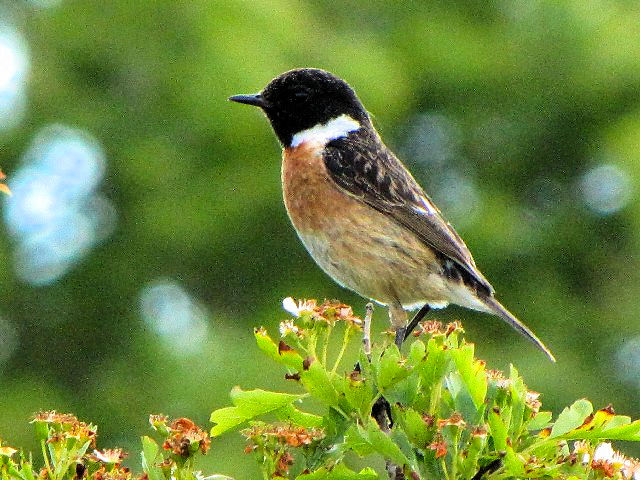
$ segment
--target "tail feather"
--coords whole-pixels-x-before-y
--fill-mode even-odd
[[[492,313],[498,316],[502,319],[522,335],[529,340],[549,358],[552,362],[556,362],[555,358],[549,349],[544,344],[525,324],[520,321],[496,300],[493,296],[483,298],[483,300]]]

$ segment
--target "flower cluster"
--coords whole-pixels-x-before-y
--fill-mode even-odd
[[[608,478],[619,478],[633,480],[640,480],[640,463],[637,459],[629,458],[614,450],[610,442],[603,442],[597,445],[594,450],[588,441],[576,441],[574,444],[573,457],[583,465],[590,465],[591,469]]]
[[[127,454],[120,448],[96,450],[97,427],[79,420],[74,415],[52,411],[38,412],[31,421],[35,426],[37,438],[42,443],[45,456],[45,467],[41,470],[39,478],[50,480],[69,480],[70,475],[76,480],[85,478],[89,480],[131,480],[132,475],[129,469],[121,465]],[[50,446],[45,449],[44,444]]]
[[[250,428],[240,431],[248,440],[253,442],[260,437],[265,438],[274,438],[279,443],[295,448],[311,444],[312,442],[323,439],[325,435],[323,430],[318,428],[308,428],[292,425],[269,425],[259,422],[255,422]]]
[[[114,449],[94,450],[89,456],[88,454],[88,459],[94,462],[98,463],[102,463],[114,465],[120,465],[127,456],[126,452],[119,448]]]
[[[208,433],[200,428],[192,421],[186,418],[180,418],[169,422],[168,417],[161,415],[150,415],[149,422],[153,428],[161,433],[165,438],[162,448],[165,450],[171,451],[174,455],[186,458],[190,456],[199,450],[202,454],[206,454],[210,447],[211,441]]]
[[[419,337],[424,335],[429,336],[443,336],[448,337],[453,333],[463,333],[464,331],[462,324],[458,321],[451,322],[446,325],[439,321],[435,320],[427,320],[419,323],[412,336]]]
[[[361,318],[353,314],[352,307],[337,301],[325,300],[322,304],[318,304],[316,300],[312,299],[295,301],[292,297],[288,297],[283,300],[283,308],[295,317],[316,322],[324,322],[330,325],[334,325],[338,321],[343,321],[349,324],[360,328],[364,325]],[[290,321],[281,323],[281,333],[291,331],[296,334],[300,333],[299,329]]]
[[[46,439],[47,443],[63,443],[70,439],[74,439],[81,443],[88,442],[89,447],[95,447],[96,443],[97,427],[78,420],[74,415],[61,413],[52,410],[37,413],[33,418],[32,423],[36,424],[36,428],[40,428],[47,437]]]
[[[286,477],[290,467],[294,462],[294,457],[290,449],[309,446],[325,437],[324,430],[317,428],[307,428],[290,424],[286,425],[271,425],[260,422],[254,422],[251,427],[241,431],[248,441],[245,451],[247,453],[256,452],[264,458],[272,458],[272,464],[270,469],[273,477]]]

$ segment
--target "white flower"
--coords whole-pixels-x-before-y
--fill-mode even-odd
[[[615,451],[612,447],[611,443],[607,442],[603,442],[597,446],[594,452],[593,459],[594,462],[601,461],[606,462],[612,465],[616,468],[620,468],[624,465],[627,460],[625,456],[620,453]]]
[[[282,305],[284,310],[290,313],[296,317],[299,317],[299,310],[298,306],[295,301],[292,297],[288,297],[283,300]]]
[[[316,301],[312,299],[308,300],[301,300],[297,302],[291,297],[288,297],[283,300],[282,304],[284,309],[285,310],[293,315],[297,318],[301,316],[306,313],[313,313],[317,305]]]
[[[288,320],[290,321],[284,321],[280,323],[280,327],[279,328],[281,336],[284,337],[290,333],[294,334],[295,335],[299,335],[300,333],[300,329],[295,325],[294,324],[292,320]]]
[[[610,442],[603,442],[598,445],[595,450],[593,457],[593,461],[604,461],[611,462],[615,453]]]

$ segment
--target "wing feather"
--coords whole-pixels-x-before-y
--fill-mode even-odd
[[[418,238],[445,258],[451,260],[479,286],[490,296],[493,292],[493,288],[477,268],[469,250],[461,238],[454,229],[443,217],[438,209],[409,172],[388,148],[375,136],[362,131],[331,141],[326,145],[324,153],[324,163],[333,181],[343,190],[379,211],[388,215],[414,233]]]

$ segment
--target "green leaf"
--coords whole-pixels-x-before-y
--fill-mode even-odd
[[[345,434],[342,447],[344,451],[351,450],[361,457],[372,454],[375,450],[366,438],[361,434],[361,430],[354,424],[352,424]]]
[[[252,418],[256,416],[270,412],[285,405],[292,403],[305,397],[305,394],[292,394],[279,392],[267,391],[261,389],[247,390],[243,390],[238,387],[234,387],[230,394],[232,402],[247,418]]]
[[[436,385],[442,381],[448,366],[449,358],[443,347],[441,338],[439,337],[429,339],[427,346],[427,357],[425,361],[420,364],[420,372],[423,382],[423,387],[426,391],[430,392]]]
[[[368,418],[370,414],[370,407],[373,400],[374,393],[369,380],[354,379],[350,377],[346,377],[345,386],[343,391],[347,402],[353,409],[357,411],[362,418]]]
[[[502,451],[506,450],[507,446],[508,429],[503,420],[500,412],[496,411],[497,409],[489,410],[488,421],[490,433],[493,440],[495,451]]]
[[[400,429],[394,427],[391,432],[391,439],[395,445],[399,448],[408,460],[408,464],[412,471],[419,472],[420,468],[416,454],[415,448],[411,443],[405,432]]]
[[[376,382],[380,391],[384,392],[391,387],[408,376],[412,372],[408,368],[404,366],[404,361],[401,357],[398,349],[395,344],[390,346],[385,350],[383,355],[379,358],[379,362],[377,368],[377,377]]]
[[[277,362],[285,365],[297,371],[301,371],[303,367],[303,359],[299,353],[289,347],[285,349],[275,343],[263,328],[258,328],[254,330],[254,334],[258,347],[271,358]]]
[[[420,340],[416,340],[411,343],[409,354],[407,358],[409,366],[414,367],[425,361],[426,361],[426,354],[427,356],[426,345]]]
[[[531,431],[538,430],[542,430],[548,426],[552,418],[552,413],[548,411],[539,411],[527,424],[527,429]]]
[[[411,408],[402,408],[395,406],[393,408],[393,418],[400,427],[406,434],[415,447],[425,450],[427,449],[432,440],[435,426],[430,426],[420,414]]]
[[[211,430],[211,436],[217,436],[239,425],[245,421],[267,413],[273,412],[304,397],[305,395],[292,394],[276,392],[272,392],[259,389],[246,391],[242,390],[238,387],[234,387],[231,392],[231,399],[234,406],[220,409],[212,412],[210,419],[215,425]]]
[[[640,421],[631,422],[630,416],[614,415],[612,411],[608,409],[601,409],[577,428],[560,436],[563,439],[587,439],[595,441],[606,440],[617,440],[640,441]]]
[[[301,382],[310,395],[317,399],[327,406],[338,406],[338,394],[331,381],[329,374],[318,361],[313,361],[308,369],[300,372],[300,376]]]
[[[299,410],[291,404],[289,404],[274,411],[275,414],[279,420],[292,422],[293,424],[307,428],[321,427],[323,423],[323,417],[305,412]]]
[[[383,432],[375,422],[370,422],[365,429],[359,426],[358,427],[360,434],[373,448],[376,451],[394,463],[401,466],[411,463],[400,449],[385,432]]]
[[[517,440],[521,432],[525,414],[527,389],[522,379],[513,365],[510,365],[510,383],[509,388],[511,396],[511,415],[508,432],[512,439]]]
[[[461,374],[457,371],[453,371],[446,376],[445,378],[447,390],[450,394],[454,404],[453,409],[459,412],[467,421],[474,422],[479,419],[479,412],[469,391],[462,378]]]
[[[504,470],[510,477],[522,478],[525,472],[524,461],[520,456],[516,454],[511,446],[506,446],[506,455],[503,460]]]
[[[549,438],[555,438],[565,434],[575,429],[584,423],[585,419],[592,413],[593,409],[592,405],[587,399],[582,399],[573,403],[570,407],[566,407],[558,417],[553,426]]]
[[[237,407],[226,407],[213,411],[209,420],[216,424],[211,430],[211,436],[217,436],[243,423],[248,418],[243,414],[241,413]]]
[[[487,441],[487,434],[476,433],[471,436],[466,454],[462,459],[461,472],[464,478],[471,478],[478,468],[478,461],[485,448]]]
[[[298,480],[376,480],[379,478],[376,472],[370,468],[366,468],[358,472],[351,470],[342,463],[339,463],[331,469],[323,467],[313,472],[300,475],[295,478]]]
[[[400,403],[406,405],[412,405],[420,392],[420,387],[421,377],[417,374],[411,374],[406,378],[398,382],[385,390],[384,395],[387,400],[391,403]]]
[[[451,355],[455,362],[458,371],[477,409],[480,409],[485,400],[487,389],[487,381],[484,363],[474,359],[474,344],[466,344],[456,349],[451,351]]]
[[[47,423],[42,421],[37,421],[37,420],[33,422],[34,424],[36,439],[38,443],[47,441],[49,434],[49,427]]]
[[[141,439],[142,443],[141,460],[143,470],[147,475],[150,480],[165,480],[161,469],[156,464],[160,448],[154,440],[147,436],[143,436]]]

